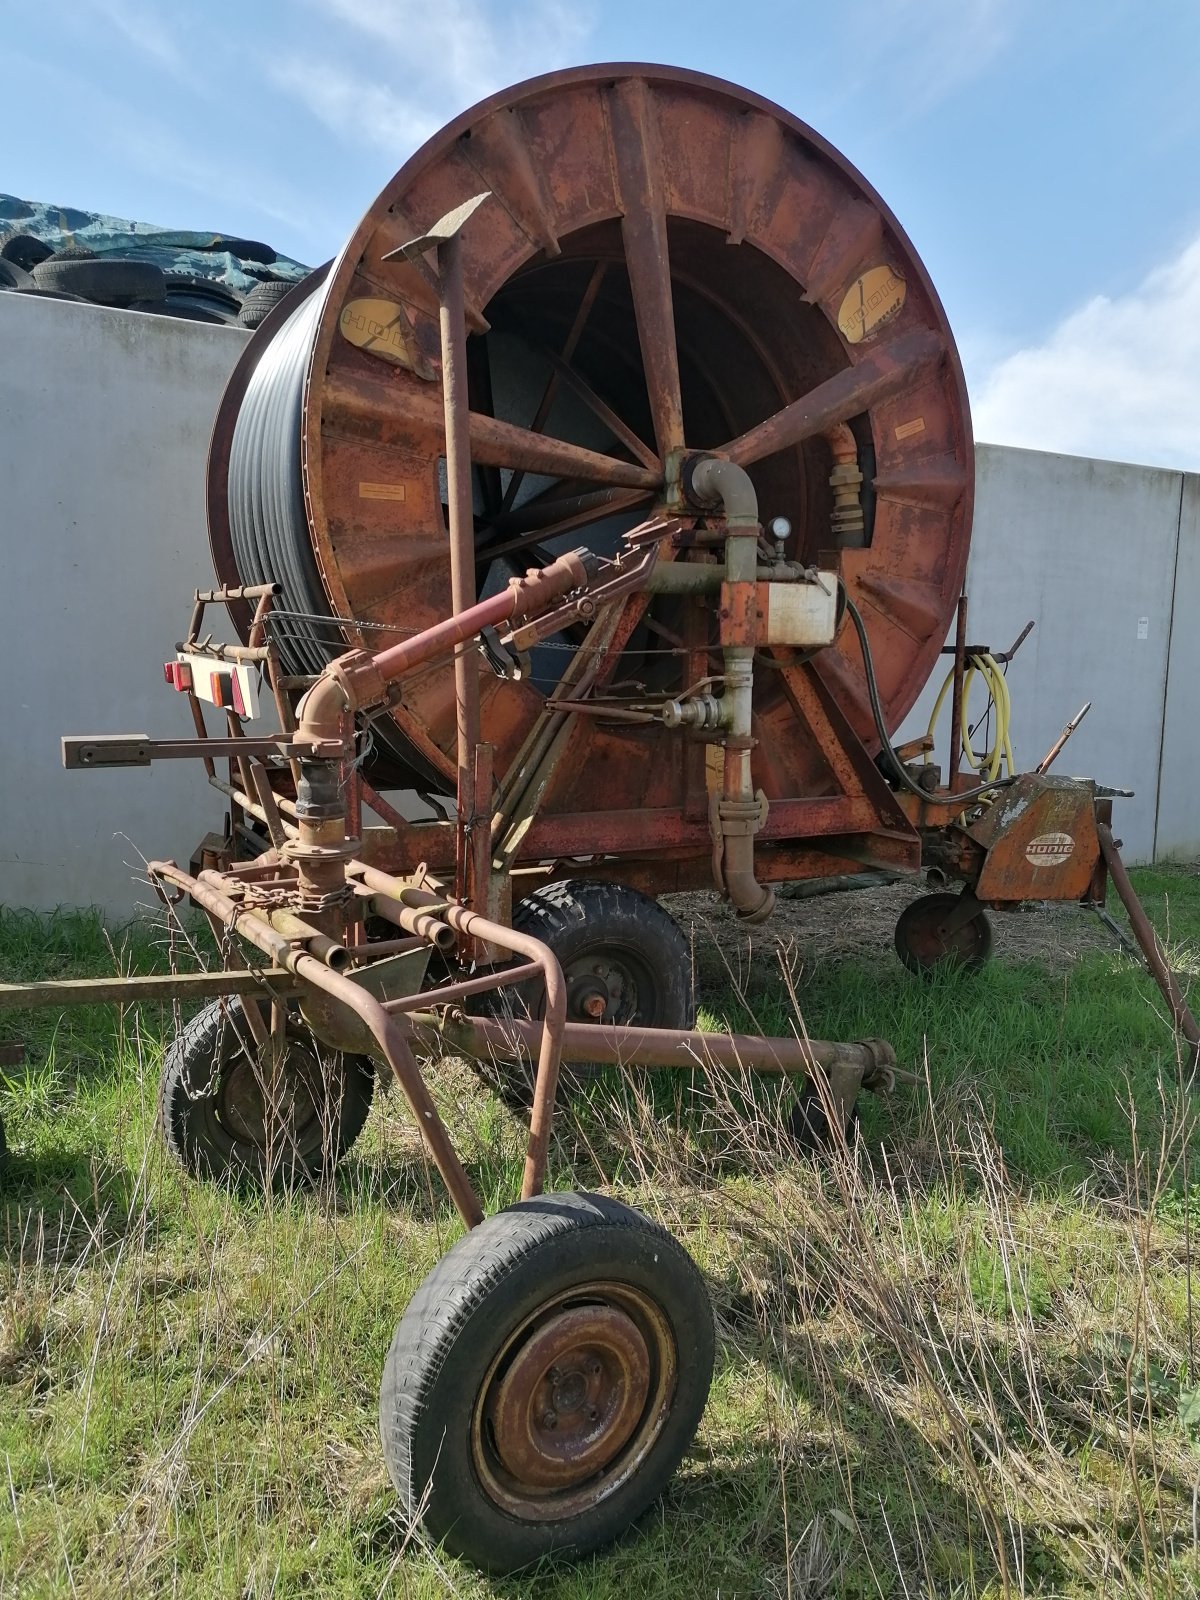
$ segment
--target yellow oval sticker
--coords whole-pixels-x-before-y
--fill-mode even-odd
[[[881,265],[871,269],[853,282],[843,299],[837,318],[839,328],[848,343],[856,344],[896,316],[904,305],[906,294],[906,282],[891,266]]]
[[[362,298],[350,301],[344,306],[339,319],[339,330],[348,342],[370,354],[411,369],[413,364],[410,348],[410,331],[406,311],[399,303],[377,298]]]

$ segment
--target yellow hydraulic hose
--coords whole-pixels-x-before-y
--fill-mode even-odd
[[[999,665],[989,653],[968,656],[961,702],[961,739],[963,755],[968,764],[989,781],[1000,777],[1002,763],[1010,776],[1016,770],[1010,735],[1011,703],[1007,681]],[[988,750],[977,754],[973,748],[970,736],[969,698],[973,678],[977,674],[982,678],[995,711],[996,725],[994,742]],[[954,673],[953,667],[948,674],[937,697],[928,726],[928,735],[932,739],[947,694],[953,685]]]

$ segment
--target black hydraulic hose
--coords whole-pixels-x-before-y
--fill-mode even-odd
[[[282,587],[277,610],[298,615],[282,618],[274,631],[284,671],[297,675],[318,674],[331,659],[347,648],[339,626],[332,616],[313,555],[305,508],[300,460],[304,382],[324,298],[319,287],[301,303],[271,339],[251,377],[235,423],[229,462],[228,512],[232,549],[240,580],[247,585],[273,581]],[[329,626],[311,619],[330,614]]]
[[[844,585],[839,579],[839,588],[842,592],[846,609],[857,633],[863,658],[869,701],[878,736],[893,776],[897,782],[927,803],[933,800],[946,800],[964,804],[1012,784],[1015,780],[1014,774],[962,792],[931,794],[914,781],[896,755],[891,743],[884,716],[877,683],[870,644],[864,622],[858,609],[847,593]]]

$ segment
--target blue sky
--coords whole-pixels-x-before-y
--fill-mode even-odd
[[[7,116],[0,190],[156,223],[251,235],[312,264],[332,254],[384,183],[418,143],[448,118],[495,88],[556,67],[606,59],[664,61],[722,75],[783,103],[839,146],[881,192],[913,239],[940,290],[964,356],[981,439],[1200,469],[1200,7],[1192,0],[846,0],[838,6],[779,0],[608,0],[258,0],[237,5],[220,0],[0,0]]]

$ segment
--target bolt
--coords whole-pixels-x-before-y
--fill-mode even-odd
[[[559,1368],[555,1365],[549,1368],[546,1376],[551,1383],[557,1383],[561,1376]]]
[[[589,1371],[592,1376],[598,1376],[601,1371],[601,1364],[598,1360],[594,1360],[589,1363]]]
[[[593,1422],[598,1421],[599,1411],[594,1407],[589,1407],[587,1413],[589,1420]]]
[[[543,1428],[550,1430],[556,1429],[557,1423],[557,1414],[554,1410],[549,1410],[542,1415],[541,1424]]]

